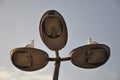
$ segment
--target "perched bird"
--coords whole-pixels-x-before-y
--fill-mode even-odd
[[[32,42],[28,44],[24,47],[29,47],[34,48],[34,39],[30,41]]]
[[[99,44],[95,41],[93,41],[91,37],[88,39],[87,45],[88,43],[89,45],[92,44]]]

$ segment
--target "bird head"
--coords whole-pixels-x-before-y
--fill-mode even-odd
[[[31,43],[34,43],[35,40],[33,40],[35,39],[31,40]]]
[[[90,44],[92,42],[92,38],[90,36],[88,39],[88,42],[86,43]]]

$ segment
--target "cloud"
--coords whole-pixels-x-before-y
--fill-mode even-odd
[[[2,66],[2,68],[0,65],[0,80],[52,80],[53,74],[47,73],[46,74],[44,70],[41,71],[29,72],[27,72],[21,71],[17,69],[16,68],[12,69]],[[58,78],[61,80],[62,80],[66,79],[71,80],[75,75],[76,77],[76,79],[74,80],[77,80],[79,77],[79,79],[90,80],[118,80],[120,79],[120,75],[118,71],[114,71],[107,69],[109,70],[98,70],[100,69],[94,70],[83,70],[85,69],[81,70],[81,74],[80,77],[78,73],[77,76],[76,75],[76,73],[74,76],[74,72],[73,75],[71,72],[69,77],[68,75],[69,74],[65,72],[65,74],[64,74],[60,77]],[[107,75],[102,74],[104,73]]]
[[[12,71],[11,71],[4,67],[0,67],[0,80],[48,80],[52,79],[52,76],[48,74],[43,74],[37,73],[31,72],[33,73],[29,72],[31,73],[23,72],[22,73],[16,69]]]
[[[4,68],[6,67],[0,67],[0,80],[7,80],[11,78],[13,74],[12,75],[10,71],[9,73],[9,71]]]

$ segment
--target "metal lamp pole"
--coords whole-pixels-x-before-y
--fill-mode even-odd
[[[42,40],[44,43],[50,50],[55,51],[56,58],[50,58],[47,52],[44,51],[39,49],[27,47],[21,47],[12,49],[10,53],[11,59],[12,62],[14,66],[21,70],[26,71],[35,71],[43,68],[47,65],[49,61],[55,61],[55,67],[53,76],[53,80],[58,80],[59,72],[60,65],[61,61],[71,61],[73,65],[77,66],[77,67],[89,69],[94,68],[96,68],[106,63],[110,56],[110,49],[107,45],[103,44],[94,44],[81,46],[72,50],[69,57],[61,58],[59,55],[59,50],[61,50],[66,44],[68,36],[67,27],[65,22],[61,14],[55,10],[49,10],[42,16],[39,27],[40,36],[42,39]]]
[[[59,73],[60,63],[60,57],[58,51],[55,52],[56,56],[55,67],[54,73],[53,80],[58,80]]]
[[[49,57],[50,61],[55,61],[55,67],[54,71],[53,80],[58,80],[59,72],[60,65],[61,61],[66,61],[70,60],[70,57],[62,58],[60,58],[59,53],[57,50],[55,53],[56,54],[56,58],[52,59],[54,58],[50,58]]]

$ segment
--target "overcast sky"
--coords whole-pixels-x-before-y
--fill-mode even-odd
[[[60,52],[60,56],[63,57],[68,57],[71,50],[81,46],[87,44],[88,37],[90,37],[91,36],[93,40],[97,41],[99,43],[105,44],[109,46],[111,50],[111,54],[110,58],[107,63],[106,62],[103,66],[93,69],[85,69],[74,66],[70,61],[61,63],[60,71],[59,80],[119,80],[120,78],[120,59],[120,46],[119,48],[120,42],[120,0],[0,0],[0,80],[52,80],[54,68],[54,62],[49,62],[49,64],[44,68],[40,70],[32,72],[28,72],[22,71],[18,69],[11,63],[10,56],[10,51],[14,48],[19,47],[23,47],[27,44],[33,39],[35,39],[35,48],[37,48],[46,51],[49,55],[50,57],[54,57],[54,53],[45,46],[42,41],[39,34],[39,23],[42,16],[47,10],[51,10],[52,9],[56,10],[61,13],[64,18],[67,25],[68,33],[68,40],[67,44]]]

